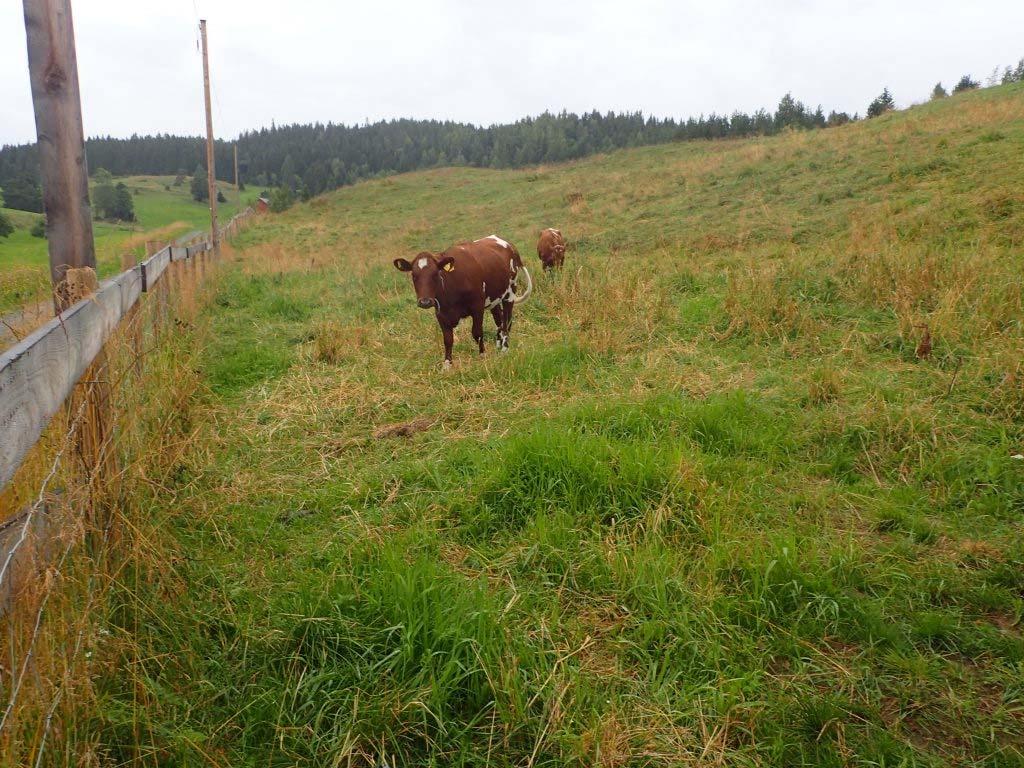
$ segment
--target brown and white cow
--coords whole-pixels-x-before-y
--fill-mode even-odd
[[[532,290],[532,281],[515,247],[495,234],[475,241],[456,244],[442,253],[420,252],[412,262],[402,258],[395,259],[393,263],[398,270],[411,273],[419,308],[433,308],[444,339],[444,369],[451,366],[454,329],[462,318],[472,318],[472,334],[479,347],[480,354],[484,354],[483,317],[485,310],[490,309],[497,327],[497,348],[508,352],[513,307],[527,298]],[[521,272],[527,284],[522,295],[516,293],[517,281]]]
[[[537,248],[538,255],[545,271],[555,267],[559,267],[563,265],[566,246],[565,240],[559,229],[547,228],[541,233]]]

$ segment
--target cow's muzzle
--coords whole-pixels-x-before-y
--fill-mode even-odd
[[[431,298],[420,298],[417,302],[419,308],[424,309],[429,309],[434,307],[438,305],[437,299]]]

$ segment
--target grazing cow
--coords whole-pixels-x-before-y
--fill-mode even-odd
[[[548,228],[541,233],[537,248],[538,255],[545,271],[555,267],[559,267],[563,265],[566,247],[565,240],[559,229]]]
[[[515,247],[495,234],[475,241],[457,244],[439,254],[423,251],[411,262],[400,257],[393,262],[398,271],[411,272],[419,308],[434,308],[444,339],[444,369],[451,368],[454,329],[462,318],[472,317],[472,336],[478,343],[480,355],[484,353],[483,323],[484,310],[490,309],[497,327],[497,345],[499,350],[508,352],[513,305],[527,299],[532,289],[532,281]],[[523,295],[516,295],[517,280],[520,272],[525,276],[526,286]]]

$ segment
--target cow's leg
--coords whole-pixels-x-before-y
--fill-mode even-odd
[[[505,351],[507,348],[507,336],[506,325],[504,317],[504,302],[499,302],[490,309],[497,329],[496,340],[496,348],[500,351]]]
[[[484,310],[482,306],[477,310],[474,310],[472,317],[472,336],[478,344],[479,352],[482,356],[485,352],[483,322],[483,316]]]
[[[502,328],[502,339],[501,350],[505,352],[509,352],[509,336],[511,328],[514,303],[510,301],[504,301],[500,304],[503,319]]]
[[[452,367],[452,350],[454,338],[454,327],[446,323],[441,323],[444,345],[444,357],[443,368],[447,370]]]

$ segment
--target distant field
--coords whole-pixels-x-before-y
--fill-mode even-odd
[[[169,239],[195,229],[209,227],[208,206],[191,200],[188,178],[180,187],[173,187],[174,177],[143,177],[120,178],[133,192],[137,222],[121,225],[93,222],[99,270],[103,278],[119,272],[122,254],[126,249],[142,255],[146,239]],[[7,238],[0,238],[0,312],[48,294],[49,289],[47,240],[30,236],[30,228],[42,215],[3,209],[17,229]],[[229,202],[221,204],[220,211],[227,219],[240,209],[231,186],[221,185]]]
[[[651,147],[525,171],[445,169],[362,183],[262,220],[243,234],[208,312],[199,363],[188,369],[194,411],[173,424],[176,451],[143,503],[161,534],[159,569],[132,574],[110,623],[139,644],[96,682],[100,751],[112,763],[153,760],[174,765],[486,766],[1021,766],[1024,758],[1024,85],[980,91],[847,127],[764,139]],[[390,261],[493,232],[517,243],[536,281],[534,297],[516,310],[509,355],[496,355],[488,316],[488,354],[479,360],[460,325],[453,372],[442,374],[440,341],[433,315],[415,308],[411,285]],[[545,226],[561,226],[571,245],[562,274],[542,276],[533,246]],[[934,348],[917,354],[927,325]]]

